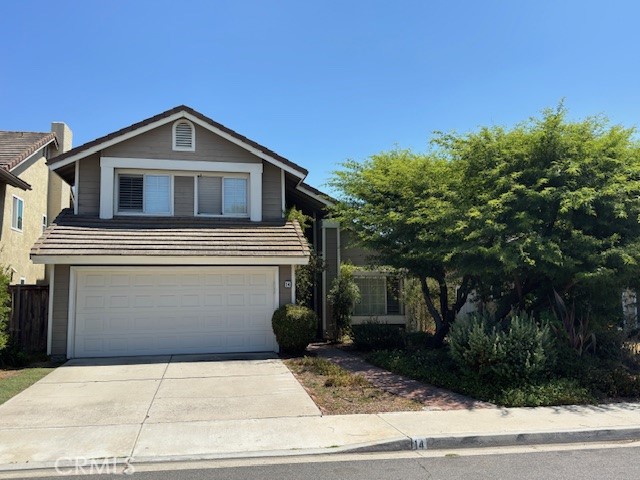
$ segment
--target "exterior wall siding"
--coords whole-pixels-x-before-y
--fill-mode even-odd
[[[46,160],[41,151],[14,169],[12,173],[31,185],[32,189],[27,191],[5,184],[0,192],[3,196],[2,203],[2,222],[0,232],[0,265],[9,268],[12,274],[11,284],[20,283],[20,278],[24,278],[27,284],[43,283],[45,279],[45,266],[32,263],[29,256],[30,249],[42,233],[43,216],[48,215],[48,209],[47,205],[49,170],[46,164]],[[23,214],[22,231],[12,230],[13,196],[23,199]]]
[[[67,354],[67,336],[69,305],[69,293],[70,271],[69,265],[56,265],[54,271],[54,288],[52,305],[53,309],[52,314],[52,329],[51,354],[58,356]]]
[[[282,203],[281,169],[267,162],[263,162],[262,190],[263,216],[263,220],[271,220],[283,218]]]
[[[79,214],[94,215],[99,215],[100,199],[100,158],[99,154],[95,154],[80,161],[79,160],[78,211]]]
[[[174,151],[172,147],[172,133],[173,123],[169,123],[107,148],[102,152],[102,156],[110,157],[133,158],[168,159],[198,161],[215,161],[228,162],[259,163],[263,161],[246,150],[195,124],[195,141],[196,147],[195,151]]]
[[[291,265],[279,265],[279,304],[280,306],[291,303],[291,288],[284,288],[284,282],[288,280],[292,280],[291,271]]]
[[[194,196],[195,192],[194,177],[190,176],[175,176],[174,181],[174,216],[194,216]]]
[[[366,266],[372,264],[368,259],[372,256],[372,252],[361,247],[351,246],[351,240],[348,233],[344,230],[341,230],[340,234],[341,238],[341,260],[344,262],[349,262],[357,266]]]

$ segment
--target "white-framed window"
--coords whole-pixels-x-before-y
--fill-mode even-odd
[[[247,177],[231,176],[207,175],[200,175],[196,177],[196,215],[216,215],[244,217],[248,216],[248,181]]]
[[[396,276],[374,275],[364,275],[360,276],[354,276],[354,280],[360,291],[361,301],[354,305],[354,310],[353,315],[358,316],[401,315],[402,312],[400,279]]]
[[[170,215],[172,212],[172,178],[170,174],[151,173],[147,174],[139,173],[119,173],[117,177],[117,198],[116,205],[118,214],[127,214]]]
[[[42,231],[43,233],[46,229],[48,225],[48,222],[47,215],[43,215],[42,218]]]
[[[12,218],[11,229],[21,232],[23,231],[24,203],[23,199],[14,195],[12,197]]]
[[[174,122],[172,132],[172,146],[174,151],[195,151],[195,128],[192,122],[185,119],[181,119]]]
[[[19,283],[22,285],[26,284],[26,278],[24,277],[20,277],[20,279]]]

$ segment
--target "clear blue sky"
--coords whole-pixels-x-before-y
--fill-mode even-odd
[[[470,131],[482,125],[513,125],[564,98],[572,118],[604,113],[614,122],[634,126],[640,119],[640,4],[636,1],[545,0],[405,1],[401,0],[367,1],[258,1],[118,0],[44,1],[5,1],[0,8],[0,129],[47,131],[51,121],[66,121],[73,130],[75,146],[180,104],[188,105],[309,169],[308,183],[322,188],[331,171],[347,158],[360,159],[397,145],[424,151],[432,130]]]

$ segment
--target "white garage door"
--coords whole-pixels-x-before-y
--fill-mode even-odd
[[[117,268],[82,267],[76,269],[76,289],[73,357],[92,357],[171,354],[274,351],[276,345],[271,326],[271,317],[276,306],[275,291],[276,267],[139,267]]]

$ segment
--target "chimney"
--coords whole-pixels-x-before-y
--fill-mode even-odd
[[[63,122],[52,122],[51,127],[51,131],[56,134],[58,145],[58,149],[55,155],[50,156],[56,156],[66,152],[72,148],[72,132],[70,128]]]

